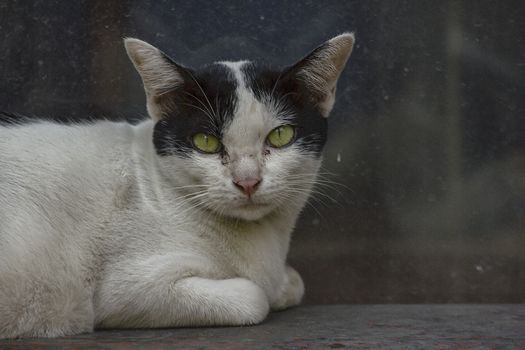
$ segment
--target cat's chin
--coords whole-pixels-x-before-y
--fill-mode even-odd
[[[253,221],[261,219],[272,212],[275,209],[273,205],[267,204],[246,203],[238,206],[235,206],[229,209],[226,215],[230,217],[244,220],[249,221]]]

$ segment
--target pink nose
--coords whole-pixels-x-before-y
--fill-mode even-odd
[[[234,185],[238,188],[245,194],[249,197],[253,195],[256,191],[261,181],[261,179],[257,178],[246,178],[248,179],[237,180],[239,181],[234,181]]]

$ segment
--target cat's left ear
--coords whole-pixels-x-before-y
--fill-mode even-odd
[[[147,106],[148,112],[153,119],[157,120],[161,119],[163,114],[162,107],[162,96],[168,92],[172,91],[184,85],[187,69],[177,64],[161,51],[155,47],[143,41],[133,38],[125,38],[124,43],[127,53],[142,79],[147,99]]]
[[[317,48],[304,58],[293,66],[290,71],[299,81],[303,82],[310,96],[314,101],[323,116],[327,118],[335,102],[335,95],[337,82],[351,54],[355,40],[354,33],[343,33],[329,40]]]

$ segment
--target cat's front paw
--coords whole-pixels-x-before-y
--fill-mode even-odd
[[[304,294],[304,285],[301,277],[297,271],[290,266],[286,266],[285,274],[284,278],[284,282],[276,299],[271,305],[272,310],[281,310],[293,306],[298,305],[301,301]]]
[[[227,291],[223,296],[232,300],[233,304],[230,311],[234,311],[235,319],[232,323],[232,325],[251,325],[261,323],[266,317],[270,308],[266,295],[262,289],[252,281],[241,278],[235,278],[224,281],[229,284]]]

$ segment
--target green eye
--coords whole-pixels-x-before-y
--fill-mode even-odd
[[[221,148],[221,144],[218,138],[212,135],[203,133],[198,133],[194,135],[192,139],[194,147],[200,151],[206,153],[217,153]]]
[[[272,147],[279,148],[289,145],[294,139],[295,134],[295,130],[293,126],[289,125],[284,125],[276,128],[271,131],[267,137],[267,141]]]

